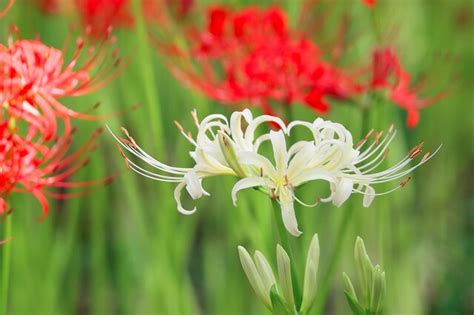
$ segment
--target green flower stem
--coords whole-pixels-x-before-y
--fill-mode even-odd
[[[7,315],[8,294],[9,284],[10,271],[11,253],[11,247],[13,243],[9,242],[3,245],[0,245],[3,252],[2,254],[1,291],[1,305],[0,303],[1,308],[0,310],[2,315]],[[4,228],[3,239],[6,240],[11,237],[12,231],[12,216],[7,214],[4,224]]]
[[[319,293],[314,306],[315,314],[323,314],[327,298],[337,265],[342,252],[342,247],[344,243],[346,236],[347,232],[350,228],[348,226],[355,211],[355,207],[351,206],[343,212],[341,220],[336,234],[336,238],[335,245],[333,249],[332,255],[329,262],[328,268],[324,274]]]
[[[291,265],[292,283],[295,302],[297,310],[301,305],[302,299],[302,295],[300,287],[298,281],[298,275],[296,271],[296,262],[293,255],[288,237],[288,232],[285,227],[280,213],[280,206],[276,200],[272,200],[272,205],[277,227],[278,234],[280,241],[281,245],[288,255],[290,259]]]

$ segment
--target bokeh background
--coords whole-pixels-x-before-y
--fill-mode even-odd
[[[405,112],[391,104],[380,101],[372,106],[369,126],[384,129],[394,122],[400,133],[392,151],[394,160],[422,140],[429,149],[443,144],[442,150],[428,163],[415,171],[412,180],[404,189],[377,199],[370,208],[363,208],[358,196],[340,208],[323,204],[313,209],[297,207],[297,215],[304,234],[297,240],[296,263],[303,269],[306,248],[313,233],[320,233],[321,259],[319,272],[320,294],[313,314],[349,314],[342,290],[341,272],[345,271],[354,278],[353,245],[357,235],[363,236],[372,259],[384,265],[387,276],[387,314],[414,315],[418,314],[443,315],[472,314],[474,310],[474,115],[474,6],[472,2],[460,0],[381,0],[373,12],[359,1],[339,1],[322,1],[315,16],[324,17],[324,27],[310,34],[316,42],[329,41],[343,18],[349,20],[347,52],[341,62],[370,61],[370,49],[379,44],[389,44],[394,48],[414,78],[426,78],[427,95],[445,92],[445,98],[422,112],[420,124],[414,129],[405,128]],[[240,266],[236,245],[244,245],[250,250],[260,249],[268,258],[275,258],[276,233],[270,200],[256,191],[242,191],[237,208],[232,205],[230,193],[234,180],[210,179],[204,185],[212,195],[197,202],[198,212],[191,216],[182,216],[176,210],[171,185],[148,180],[127,171],[110,134],[103,134],[89,166],[78,175],[77,179],[99,178],[122,171],[111,184],[97,187],[86,197],[53,203],[53,210],[46,220],[38,222],[39,204],[30,196],[14,196],[11,285],[8,291],[9,314],[268,314],[255,296]],[[65,102],[72,107],[87,109],[99,99],[102,105],[97,112],[104,114],[122,110],[138,102],[140,108],[100,122],[79,122],[78,145],[84,142],[96,127],[107,123],[116,131],[124,125],[139,143],[155,156],[172,164],[190,166],[189,146],[176,130],[173,120],[192,129],[190,111],[196,108],[201,118],[210,113],[230,114],[233,108],[213,102],[198,92],[184,86],[173,76],[165,65],[167,57],[159,54],[148,39],[146,26],[138,13],[138,28],[116,30],[121,54],[131,61],[122,74],[107,87],[93,95]],[[18,25],[22,38],[40,37],[47,44],[61,48],[66,38],[78,34],[70,31],[72,16],[46,15],[28,0],[18,0],[11,11],[1,22],[3,42],[7,41],[9,25]],[[333,109],[325,118],[343,123],[357,137],[363,134],[361,112],[349,104],[333,104]],[[290,0],[277,2],[233,0],[224,2],[233,7],[280,5],[286,10],[291,24],[296,25],[302,1]],[[311,120],[317,115],[305,106],[292,106],[293,118]],[[315,187],[304,187],[302,195],[313,196]],[[196,12],[193,23],[203,23],[204,14]],[[198,12],[211,2],[197,0]],[[349,208],[354,209],[347,221],[341,222]],[[336,264],[328,264],[334,257]],[[163,36],[179,36],[174,33]]]

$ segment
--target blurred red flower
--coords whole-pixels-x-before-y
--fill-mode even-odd
[[[45,13],[64,14],[78,14],[82,24],[85,28],[88,36],[98,39],[109,33],[111,28],[121,27],[128,28],[133,27],[135,18],[132,9],[132,2],[129,0],[34,0]],[[179,18],[184,17],[188,15],[194,3],[194,0],[141,0],[145,18],[150,22],[160,24],[164,23],[167,19],[166,14],[170,13]]]
[[[402,67],[396,54],[389,48],[374,50],[372,60],[372,78],[370,88],[377,90],[387,90],[389,93],[389,99],[394,103],[407,111],[407,126],[411,128],[416,126],[419,121],[419,110],[431,105],[437,98],[423,99],[418,96],[418,91],[412,87],[410,74]]]
[[[196,87],[215,100],[229,104],[248,101],[263,107],[264,111],[271,112],[270,102],[275,101],[287,105],[292,105],[296,102],[301,102],[322,114],[330,108],[326,98],[347,99],[362,91],[362,87],[358,85],[340,69],[324,61],[319,48],[307,38],[288,28],[286,14],[277,7],[265,9],[251,7],[235,12],[223,7],[213,7],[208,10],[207,28],[192,31],[190,38],[191,52],[178,51],[178,56],[192,58],[196,63],[190,62],[185,65],[181,62],[179,67],[173,65],[173,70],[179,78],[192,86]]]
[[[371,8],[373,7],[377,4],[377,0],[362,0],[364,4]]]
[[[98,117],[72,110],[61,103],[60,99],[64,97],[78,96],[90,93],[101,88],[114,78],[118,74],[116,70],[119,63],[116,50],[110,57],[104,49],[97,49],[91,48],[86,51],[83,40],[78,39],[74,53],[70,61],[65,60],[64,51],[47,46],[38,40],[17,40],[6,46],[0,45],[0,103],[8,106],[9,114],[16,118],[20,117],[36,127],[43,133],[46,140],[51,139],[56,133],[56,118],[68,118],[97,119]],[[44,119],[37,119],[40,115]]]
[[[32,195],[40,202],[43,213],[43,217],[47,216],[49,208],[47,197],[58,198],[74,197],[74,194],[57,193],[51,192],[46,188],[76,188],[85,187],[110,180],[110,178],[87,182],[69,182],[69,178],[88,163],[88,155],[95,147],[95,139],[100,132],[94,133],[90,140],[74,152],[68,155],[75,130],[66,125],[64,132],[51,142],[45,141],[42,135],[34,125],[30,124],[22,126],[26,130],[23,134],[13,118],[8,119],[0,117],[0,214],[7,209],[7,203],[5,199],[11,193],[28,193]],[[65,119],[63,124],[68,125],[70,119]]]

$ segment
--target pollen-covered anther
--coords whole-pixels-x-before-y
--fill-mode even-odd
[[[380,140],[383,135],[384,131],[379,131],[376,136],[374,142],[377,146],[378,145]]]
[[[197,128],[199,128],[200,122],[199,124],[199,120],[197,116],[197,111],[194,109],[195,110],[191,111],[191,115],[194,122]]]
[[[364,138],[366,140],[368,140],[370,137],[375,131],[375,130],[373,127],[366,135]]]
[[[404,187],[411,179],[411,177],[409,177],[405,178],[400,184],[400,187]]]
[[[184,132],[184,128],[182,126],[179,122],[175,120],[174,123],[180,132]]]
[[[394,124],[392,123],[389,128],[388,131],[389,134],[393,133],[394,129]]]
[[[260,177],[263,177],[263,170],[262,166],[259,170],[259,173]]]
[[[128,138],[130,138],[130,135],[128,131],[125,127],[120,127],[122,131],[127,137]]]
[[[120,146],[121,145],[117,145],[117,147],[121,155],[125,162],[127,169],[132,170],[131,165],[130,167],[130,163],[128,159]]]
[[[421,162],[424,162],[425,161],[430,157],[431,153],[432,152],[427,152],[423,157],[421,160]]]

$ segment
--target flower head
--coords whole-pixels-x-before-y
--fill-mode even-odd
[[[114,78],[118,72],[116,70],[120,63],[116,50],[110,57],[101,46],[96,49],[91,47],[87,50],[83,39],[77,39],[76,48],[71,59],[67,62],[64,51],[48,46],[37,40],[11,40],[8,46],[0,45],[0,103],[3,107],[8,109],[10,115],[14,117],[20,117],[39,128],[48,141],[56,134],[56,117],[65,118],[97,119],[99,117],[74,111],[60,102],[63,97],[73,97],[91,93],[101,88]],[[37,119],[40,115],[43,119]]]
[[[69,178],[88,163],[88,156],[95,147],[95,138],[99,135],[99,130],[83,146],[71,153],[70,148],[75,130],[65,126],[65,131],[52,142],[47,142],[34,124],[26,124],[24,133],[19,128],[15,119],[3,119],[0,115],[0,214],[7,209],[6,197],[11,193],[28,193],[34,196],[41,204],[43,217],[47,216],[49,210],[48,197],[61,199],[71,197],[78,194],[56,193],[46,188],[75,188],[86,187],[101,182],[108,182],[110,178],[87,182],[70,182]],[[64,124],[70,124],[67,119]]]
[[[415,147],[398,163],[385,170],[377,170],[387,155],[389,146],[396,134],[392,126],[383,137],[384,132],[371,132],[355,146],[349,131],[340,124],[318,118],[312,122],[295,121],[287,125],[279,118],[268,115],[253,117],[249,109],[241,112],[233,112],[229,122],[224,115],[211,115],[199,122],[195,113],[193,115],[199,130],[195,139],[178,124],[181,133],[195,147],[190,153],[194,167],[173,167],[158,161],[145,152],[125,130],[126,138],[115,138],[124,149],[157,171],[150,171],[138,165],[122,153],[131,169],[144,176],[155,180],[176,183],[175,196],[179,212],[192,215],[197,209],[187,210],[181,204],[181,192],[185,187],[192,199],[198,199],[205,195],[209,195],[202,186],[202,180],[208,177],[226,175],[240,178],[232,190],[232,199],[236,204],[238,191],[254,187],[280,203],[284,225],[288,231],[295,236],[300,235],[294,209],[294,201],[310,207],[296,196],[296,188],[311,181],[324,181],[329,184],[330,194],[324,198],[316,198],[315,205],[321,202],[330,202],[339,207],[354,193],[363,194],[363,205],[368,208],[376,195],[382,195],[404,186],[409,179],[408,175],[411,171],[431,158],[430,153],[425,154],[421,160],[413,166],[408,166],[421,152],[421,145]],[[311,137],[288,146],[287,141],[291,131],[296,128],[302,128],[308,130]],[[405,177],[400,184],[388,192],[376,193],[373,185],[394,181]],[[257,133],[256,129],[261,125],[271,122],[279,126],[280,130]],[[266,156],[261,148],[263,143],[270,143],[273,152],[272,157]],[[374,139],[370,141],[372,134]]]
[[[79,11],[83,24],[89,28],[89,34],[93,37],[99,38],[105,35],[111,27],[120,26],[131,27],[133,24],[133,17],[131,13],[129,0],[75,0],[77,1],[76,5]]]
[[[396,54],[389,48],[378,49],[373,52],[372,67],[372,75],[371,88],[376,90],[380,89],[389,91],[389,98],[391,101],[407,111],[407,126],[411,128],[416,126],[419,121],[419,111],[424,108],[432,104],[438,98],[428,99],[423,99],[418,96],[418,91],[412,87],[410,74],[402,67]]]
[[[318,47],[306,37],[289,28],[284,11],[277,7],[265,9],[254,7],[248,7],[240,11],[233,11],[219,6],[210,8],[208,12],[207,28],[192,31],[192,35],[189,39],[191,50],[180,54],[191,56],[195,63],[180,62],[180,67],[174,66],[172,68],[175,74],[186,83],[199,89],[211,98],[227,104],[236,104],[246,101],[259,105],[268,113],[272,113],[271,102],[279,102],[286,105],[292,105],[297,102],[303,103],[322,114],[330,108],[327,98],[347,99],[362,91],[362,87],[358,85],[341,70],[325,61]]]

